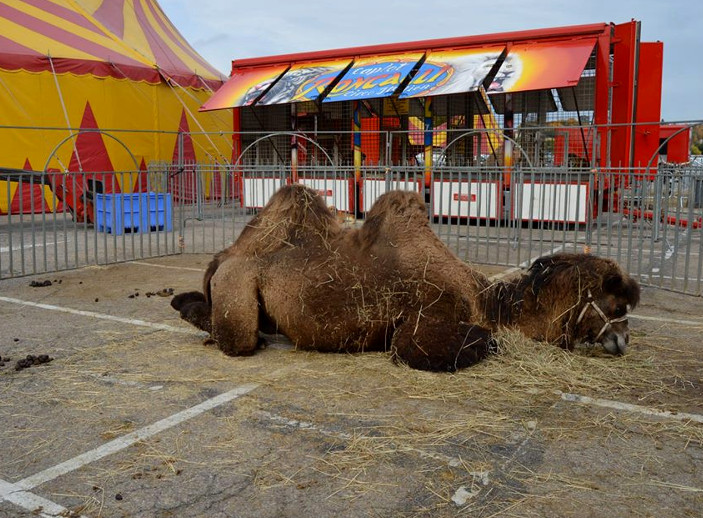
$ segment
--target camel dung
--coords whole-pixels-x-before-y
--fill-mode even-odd
[[[34,365],[39,365],[47,363],[54,360],[50,356],[45,354],[42,354],[37,356],[33,355],[28,355],[24,358],[17,361],[15,366],[15,370],[19,371],[30,367]]]
[[[46,280],[42,281],[31,281],[29,285],[31,287],[47,287],[52,285],[52,281],[50,280]]]

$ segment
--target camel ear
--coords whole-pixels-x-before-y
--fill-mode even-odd
[[[614,294],[622,290],[623,286],[623,276],[619,273],[611,273],[606,275],[603,279],[602,284],[602,289],[604,293]]]
[[[639,302],[640,298],[640,287],[638,282],[634,279],[628,276],[624,277],[621,273],[612,273],[605,276],[602,283],[602,287],[603,293],[624,297],[633,310]]]

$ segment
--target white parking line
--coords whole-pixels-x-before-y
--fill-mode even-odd
[[[703,327],[703,321],[683,320],[676,319],[672,319],[667,317],[657,317],[647,316],[635,314],[629,314],[627,318],[649,321],[661,322],[692,326]]]
[[[690,421],[698,423],[703,423],[703,415],[669,411],[611,400],[593,398],[576,394],[558,392],[562,400],[572,402],[581,403],[606,408],[610,408],[623,411],[638,413],[655,417],[671,419],[682,421]]]
[[[5,500],[38,516],[46,518],[52,518],[68,516],[73,516],[68,509],[56,503],[24,490],[14,484],[0,480],[0,501]]]
[[[121,437],[115,439],[95,449],[24,479],[14,484],[21,489],[29,490],[53,479],[76,470],[88,464],[129,447],[139,441],[144,440],[195,417],[205,412],[229,402],[250,392],[261,385],[253,383],[243,385],[207,400],[195,406],[182,411],[171,416]]]
[[[0,296],[0,302],[4,302],[16,304],[48,310],[56,311],[106,320],[114,321],[138,326],[178,333],[208,337],[208,333],[191,328],[180,327],[134,319],[89,311],[68,308],[47,304]]]
[[[42,484],[74,471],[86,465],[129,447],[138,442],[149,438],[157,434],[249,393],[261,385],[254,383],[243,385],[207,400],[195,406],[182,411],[136,431],[115,439],[95,449],[33,475],[13,484],[0,480],[0,501],[5,500],[33,512],[41,508],[40,516],[52,517],[59,516],[66,516],[67,509],[28,491]]]
[[[4,253],[12,251],[16,251],[24,249],[28,249],[46,246],[47,247],[55,245],[62,245],[68,243],[68,238],[64,241],[51,242],[43,243],[39,242],[33,243],[17,246],[13,246],[11,250],[9,246],[0,247],[0,253]]]
[[[139,261],[131,261],[124,264],[131,264],[138,265],[155,267],[167,269],[173,269],[200,272],[200,273],[205,272],[205,269],[197,268],[176,266],[164,265],[150,263]]]

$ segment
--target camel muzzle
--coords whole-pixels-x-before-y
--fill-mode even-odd
[[[595,302],[590,290],[587,293],[588,296],[587,301],[580,313],[576,323],[577,325],[582,321],[590,307],[597,313],[604,323],[599,332],[592,341],[594,343],[601,343],[605,350],[610,353],[616,355],[624,355],[626,351],[629,340],[629,333],[626,327],[623,332],[617,332],[613,330],[613,324],[624,322],[628,320],[627,314],[616,318],[609,318]]]

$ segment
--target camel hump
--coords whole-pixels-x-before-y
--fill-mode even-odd
[[[367,245],[376,242],[382,233],[391,236],[408,229],[417,234],[424,228],[429,229],[428,213],[422,196],[415,192],[397,190],[388,192],[380,196],[367,214],[366,220],[361,230],[361,241]]]
[[[311,225],[315,227],[326,227],[337,223],[336,219],[318,192],[301,184],[295,183],[280,188],[271,198],[259,215],[263,219],[269,219],[277,223],[285,221],[300,225]]]
[[[423,199],[419,193],[407,191],[395,190],[382,194],[374,204],[368,214],[369,219],[379,215],[386,217],[401,217],[405,219],[412,217],[420,217],[425,220],[427,219],[427,210]]]
[[[249,223],[242,232],[236,243],[231,248],[232,252],[248,257],[253,257],[272,252],[286,247],[322,244],[340,233],[342,229],[338,221],[317,192],[300,184],[292,184],[281,188],[272,196],[266,205]]]

